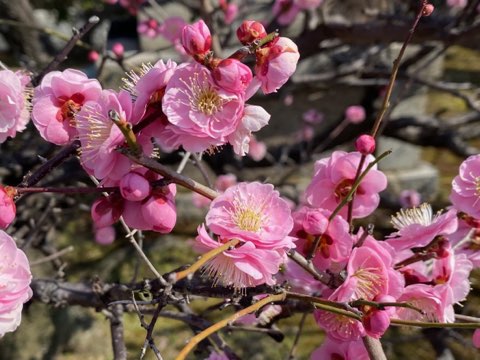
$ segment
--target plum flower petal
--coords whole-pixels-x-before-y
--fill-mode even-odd
[[[32,295],[32,291],[29,287],[32,277],[28,260],[23,251],[17,248],[15,242],[9,235],[0,230],[0,327],[0,339],[5,333],[14,331],[20,325],[23,304],[29,300]]]
[[[460,165],[459,174],[452,182],[452,190],[450,198],[454,207],[458,210],[464,212],[477,219],[480,219],[480,155],[473,155],[468,158]]]

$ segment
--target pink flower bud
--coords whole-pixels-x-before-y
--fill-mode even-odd
[[[174,200],[174,197],[176,190],[175,184],[171,184],[167,187],[157,188],[152,191],[152,195],[148,199],[141,207],[141,212],[145,221],[150,225],[152,230],[161,233],[170,233],[176,222],[176,208]]]
[[[125,175],[122,178],[119,185],[121,194],[124,199],[132,201],[141,201],[148,197],[151,193],[151,186],[149,182],[145,177],[138,173],[134,172],[130,172]]]
[[[329,222],[326,216],[320,212],[314,209],[308,209],[303,220],[302,224],[304,229],[308,234],[315,235],[320,235],[326,232]]]
[[[0,186],[0,229],[5,229],[11,224],[14,219],[16,215],[16,207],[13,199],[14,191],[10,191],[11,187],[5,187]]]
[[[112,47],[112,51],[119,59],[123,58],[124,52],[124,45],[118,42],[116,43],[114,43]]]
[[[234,59],[223,59],[214,69],[212,73],[215,81],[219,86],[229,91],[236,93],[243,93],[252,80],[253,77],[252,72],[249,67],[242,63],[238,60]]]
[[[476,329],[474,332],[472,339],[473,344],[475,347],[480,349],[480,329]]]
[[[265,29],[263,25],[259,22],[251,20],[245,20],[236,31],[237,36],[240,42],[245,45],[252,43],[255,40],[264,38],[267,34]]]
[[[385,311],[377,310],[373,310],[365,316],[362,321],[364,327],[367,334],[372,337],[377,339],[381,337],[385,332],[388,328],[390,324],[390,319],[389,314]]]
[[[191,55],[203,55],[210,51],[212,41],[210,32],[207,26],[203,20],[199,20],[199,21],[191,25],[186,25],[182,31],[181,42],[186,52]]]
[[[365,134],[364,134],[357,138],[355,142],[355,149],[363,155],[367,155],[372,154],[375,150],[376,144],[375,140],[372,136]]]
[[[100,57],[98,52],[94,50],[91,50],[88,54],[88,61],[93,63],[97,61],[99,58]]]
[[[405,189],[407,190],[403,190],[400,194],[399,201],[402,207],[407,208],[417,207],[420,206],[421,202],[421,195],[415,190],[409,189]]]
[[[96,228],[94,229],[95,235],[95,242],[101,245],[109,245],[113,243],[115,239],[116,235],[115,230],[113,226],[105,226],[107,227]]]
[[[108,197],[102,197],[96,200],[93,204],[91,210],[91,215],[94,222],[96,228],[100,228],[109,226],[116,222],[120,217],[122,215],[124,202],[120,196],[112,195]]]
[[[250,140],[248,154],[254,161],[260,161],[266,156],[267,152],[267,147],[265,143],[261,141],[257,141],[253,136]]]
[[[366,117],[365,111],[363,107],[361,106],[350,106],[346,109],[345,114],[345,116],[347,120],[351,123],[356,124],[358,124],[364,121]]]
[[[422,15],[425,16],[429,16],[433,13],[434,9],[434,6],[431,4],[426,4],[423,9]]]

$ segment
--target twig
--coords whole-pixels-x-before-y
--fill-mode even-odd
[[[306,313],[304,313],[301,318],[296,335],[293,343],[288,356],[287,359],[287,360],[291,360],[295,359],[294,353],[295,353],[301,334],[302,333],[305,321],[308,314]]]
[[[153,337],[153,332],[161,310],[163,308],[163,304],[159,303],[161,304],[158,304],[152,317],[150,324],[148,325],[146,338],[144,344],[142,348],[140,359],[143,359],[146,351],[146,349],[147,343],[150,348],[151,348],[155,355],[157,359],[158,360],[163,360],[163,359],[159,351],[154,342]]]
[[[142,155],[135,156],[135,155],[128,152],[123,152],[127,157],[138,164],[142,165],[172,181],[173,182],[200,194],[212,200],[218,196],[217,192],[203,185],[188,177],[181,175],[165,166],[159,163],[153,159]]]
[[[71,245],[55,253],[45,257],[44,258],[29,262],[31,267],[39,265],[45,263],[62,256],[74,250],[74,246]]]
[[[326,273],[320,272],[316,269],[311,261],[309,261],[298,252],[292,249],[288,252],[287,256],[313,276],[313,278],[328,286],[331,286],[332,280],[332,276]]]
[[[36,77],[32,79],[32,83],[34,86],[38,85],[43,77],[48,73],[53,70],[57,68],[59,64],[63,62],[79,40],[95,26],[100,20],[97,16],[93,16],[88,19],[86,24],[79,30],[73,29],[74,34],[64,47],[54,58]]]

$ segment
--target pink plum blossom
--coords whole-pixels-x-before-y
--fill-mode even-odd
[[[259,22],[251,20],[246,20],[242,22],[242,23],[236,31],[237,37],[241,43],[245,45],[249,44],[258,39],[264,38],[267,34],[265,29],[263,25]]]
[[[95,242],[101,245],[109,245],[113,243],[116,235],[115,230],[113,226],[108,226],[100,228],[96,228],[94,229],[95,237]]]
[[[288,25],[294,21],[301,9],[296,4],[294,0],[275,0],[272,11],[276,19],[280,25]]]
[[[329,158],[321,159],[315,163],[314,175],[312,180],[305,192],[306,199],[309,204],[314,207],[319,207],[333,211],[348,194],[352,188],[361,156],[358,152],[347,153],[342,151],[335,151]],[[387,182],[385,175],[374,165],[360,183],[357,189],[354,201],[352,214],[354,219],[364,217],[370,214],[377,208],[380,198],[378,193],[386,188]],[[374,159],[374,156],[368,155],[362,168],[362,172]],[[346,218],[348,208],[344,207],[339,214]]]
[[[460,166],[459,175],[455,177],[452,183],[452,191],[450,195],[450,199],[453,205],[458,211],[462,211],[475,218],[480,219],[480,155],[473,155],[466,159]]]
[[[259,141],[252,135],[249,142],[248,147],[248,154],[253,160],[257,162],[263,160],[265,157],[267,153],[267,148],[266,144],[262,141]]]
[[[218,86],[228,91],[235,93],[243,93],[252,80],[253,76],[250,68],[238,60],[232,59],[227,58],[219,62],[217,66],[213,69],[212,74],[214,79]]]
[[[188,25],[186,21],[183,18],[176,16],[166,18],[161,25],[160,30],[161,35],[166,39],[172,43],[180,43],[181,39],[182,31],[185,26]]]
[[[313,278],[311,274],[306,271],[299,265],[295,262],[293,260],[287,259],[287,262],[284,264],[283,269],[277,276],[279,283],[286,281],[293,291],[305,294],[316,296],[320,296],[327,288],[324,284],[317,280]]]
[[[8,187],[4,187],[0,185],[0,229],[4,229],[8,227],[12,223],[15,218],[16,214],[16,206],[13,198],[14,194],[13,188]]]
[[[416,247],[426,246],[438,236],[450,235],[456,231],[458,226],[457,216],[455,210],[450,210],[443,214],[438,213],[434,216],[431,206],[425,202],[420,207],[409,209],[401,209],[391,220],[393,225],[398,231],[388,236],[387,243],[397,250],[401,250]]]
[[[318,326],[326,332],[328,337],[341,342],[355,341],[366,335],[365,330],[361,322],[353,318],[323,310],[315,310],[313,315]]]
[[[247,241],[240,246],[223,252],[209,261],[205,268],[205,273],[214,278],[214,281],[226,286],[231,286],[237,289],[256,286],[263,284],[274,285],[276,280],[272,277],[278,272],[280,266],[285,260],[285,254],[275,250],[257,248],[253,242]],[[211,238],[203,225],[198,228],[198,235],[196,239],[195,248],[202,253],[215,249],[231,239],[220,237],[218,241]]]
[[[92,51],[89,51],[87,58],[90,62],[94,63],[99,60],[100,56],[98,52],[94,50],[90,50]]]
[[[122,215],[127,225],[132,228],[140,230],[150,230],[161,233],[167,233],[171,232],[175,225],[177,217],[176,204],[175,206],[176,184],[170,184],[166,186],[157,186],[152,189],[150,195],[141,201],[126,201]],[[159,175],[144,168],[135,170],[141,175],[150,182],[157,181],[163,178]]]
[[[231,1],[232,2],[227,2],[227,0],[219,0],[219,4],[224,16],[224,20],[225,24],[229,25],[234,21],[237,16],[239,11],[238,6],[235,2]]]
[[[140,172],[132,171],[122,177],[119,184],[120,192],[123,198],[130,201],[141,201],[148,197],[151,193],[152,189],[149,181]]]
[[[83,72],[72,69],[67,69],[62,72],[58,71],[53,71],[45,75],[40,85],[35,88],[33,100],[32,119],[40,134],[44,139],[58,145],[63,145],[69,142],[77,135],[76,124],[76,116],[86,102],[91,101],[96,101],[102,92],[99,82],[95,79],[89,79]]]
[[[234,132],[228,136],[228,142],[233,146],[234,152],[238,155],[242,156],[250,152],[250,145],[253,137],[252,133],[258,131],[269,123],[270,115],[263,107],[255,105],[250,105],[246,104],[244,108],[243,116]],[[253,139],[253,147],[254,155],[258,155],[258,159],[263,150],[255,147],[257,145]],[[260,153],[255,154],[255,150],[260,150]]]
[[[353,124],[358,124],[364,121],[366,117],[365,109],[361,106],[357,105],[352,105],[347,108],[345,112],[345,116],[346,120]]]
[[[480,227],[472,227],[463,220],[459,220],[459,225],[457,231],[449,236],[448,239],[454,249],[455,254],[465,254],[469,260],[473,263],[474,267],[480,267]]]
[[[370,135],[364,134],[362,135],[356,139],[355,144],[355,148],[360,154],[365,155],[373,154],[375,150],[376,146],[376,142],[374,138]]]
[[[161,26],[158,21],[152,18],[149,18],[149,19],[142,21],[138,24],[137,29],[138,33],[143,35],[149,38],[155,38],[161,34]]]
[[[256,51],[256,59],[255,72],[256,76],[261,83],[261,88],[265,95],[276,91],[285,84],[295,71],[300,56],[298,51],[298,47],[293,41],[288,38],[282,37],[278,37],[265,47]]]
[[[6,233],[0,230],[0,325],[0,339],[5,333],[14,331],[19,325],[21,321],[21,315],[23,304],[31,298],[32,292],[30,285],[32,277],[28,260],[23,251],[17,248],[15,241]]]
[[[118,42],[117,42],[113,44],[112,49],[113,54],[119,59],[123,58],[124,54],[124,46],[122,43]]]
[[[146,2],[146,0],[118,0],[119,4],[130,12],[131,15],[135,16],[137,13],[142,4]]]
[[[312,124],[317,124],[321,123],[324,119],[324,115],[313,108],[306,111],[302,114],[302,119],[305,123]]]
[[[420,206],[421,202],[421,195],[418,191],[411,189],[405,189],[407,190],[402,190],[399,196],[399,200],[400,204],[403,208],[411,208]]]
[[[123,90],[118,94],[110,90],[104,90],[99,98],[95,101],[90,101],[85,104],[76,116],[77,127],[81,146],[81,153],[80,157],[81,163],[87,173],[101,179],[119,180],[122,176],[128,172],[132,164],[128,158],[116,151],[116,148],[124,143],[125,139],[121,131],[113,122],[110,117],[111,111],[115,111],[122,121],[130,121],[132,113],[132,102],[129,93]]]
[[[206,225],[216,234],[222,237],[239,239],[245,242],[252,242],[256,248],[266,249],[289,248],[294,247],[292,239],[288,236],[293,226],[290,208],[271,184],[262,184],[258,182],[241,183],[229,188],[222,194],[212,201],[209,211],[206,216]]]
[[[313,262],[321,270],[330,269],[333,271],[343,268],[351,252],[353,244],[353,239],[349,232],[348,223],[340,216],[336,216],[330,222],[328,219],[330,212],[324,209],[303,207],[293,213],[294,223],[292,234],[296,239],[297,248],[305,255],[309,254],[312,250],[316,237],[320,236],[318,246],[314,255]]]
[[[322,4],[323,0],[294,0],[297,6],[302,9],[309,10],[315,9],[319,7]]]
[[[18,132],[23,131],[30,119],[30,117],[27,105],[27,95],[26,86],[30,81],[30,77],[21,72],[13,72],[9,70],[0,70],[0,144],[4,142],[8,137],[14,138]]]
[[[476,329],[473,334],[472,341],[472,342],[475,347],[480,349],[480,329]]]
[[[210,51],[212,42],[210,31],[207,26],[203,20],[200,20],[195,23],[190,25],[187,25],[183,28],[182,33],[181,42],[186,52],[190,55],[204,55]]]
[[[378,339],[383,335],[388,328],[390,324],[390,317],[387,311],[374,309],[366,314],[362,319],[363,325],[368,336]]]
[[[107,197],[103,196],[99,198],[92,204],[91,211],[91,216],[94,223],[95,228],[103,228],[111,225],[118,221],[123,211],[124,205],[124,200],[117,194],[112,194]]]
[[[213,146],[218,146],[227,142],[227,137],[235,132],[241,121],[244,110],[244,101],[242,95],[229,92],[217,86],[207,68],[197,63],[178,66],[167,85],[162,105],[163,111],[167,117],[169,123],[166,127],[166,132],[162,141],[167,147],[174,149],[182,145],[186,151],[201,152]]]
[[[440,289],[424,284],[413,284],[405,287],[403,294],[396,300],[399,302],[407,302],[414,307],[423,311],[423,314],[415,310],[408,308],[397,308],[395,317],[400,319],[414,321],[424,321],[445,322],[445,306],[442,299],[442,295],[439,290]]]
[[[324,341],[321,347],[317,348],[311,355],[310,360],[341,360],[369,360],[370,358],[367,351],[364,346],[362,340],[350,341],[338,341],[332,338],[327,336]]]

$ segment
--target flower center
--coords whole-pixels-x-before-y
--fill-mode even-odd
[[[352,184],[353,186],[354,180],[352,179],[344,179],[336,186],[335,190],[335,194],[338,198],[342,199],[346,197],[352,189]]]
[[[435,222],[440,213],[439,211],[435,216],[430,205],[426,203],[424,203],[419,206],[421,207],[416,207],[409,209],[401,209],[396,215],[391,217],[391,222],[394,228],[400,230],[408,226],[416,224],[424,226],[428,226]]]
[[[236,225],[242,230],[256,232],[261,228],[262,222],[262,214],[256,211],[251,208],[242,208],[235,212],[233,217]]]
[[[222,103],[222,100],[212,87],[208,86],[209,87],[203,89],[197,94],[196,101],[197,108],[206,115],[211,115],[217,112],[220,107]]]
[[[476,195],[480,196],[480,176],[478,176],[477,178],[476,176],[475,183]]]
[[[71,97],[67,99],[63,98],[64,99],[60,98],[60,102],[63,102],[60,108],[57,113],[56,118],[57,120],[62,122],[68,119],[72,119],[76,113],[80,111],[82,105],[85,99],[84,95],[78,93],[74,93]]]
[[[358,299],[362,299],[369,300],[373,299],[375,296],[381,292],[381,286],[385,281],[387,279],[383,279],[382,275],[378,273],[378,269],[374,268],[362,268],[357,270],[353,276],[357,279],[357,287],[355,291]]]

